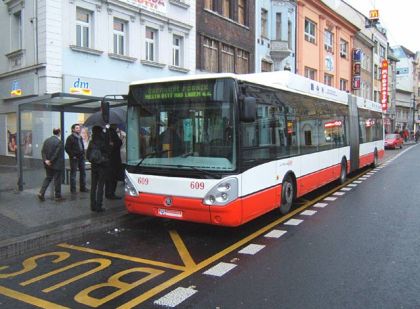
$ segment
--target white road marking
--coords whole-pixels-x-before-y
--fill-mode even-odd
[[[354,181],[353,182],[353,183],[360,184],[363,182],[361,181],[356,181],[358,180]]]
[[[277,230],[275,229],[271,231],[265,235],[264,236],[264,237],[271,238],[278,238],[285,234],[286,233],[288,232],[283,230]]]
[[[357,184],[351,183],[353,184],[349,184],[346,186],[351,187],[356,187],[359,185]]]
[[[199,292],[198,291],[191,288],[187,288],[179,287],[164,296],[154,302],[155,305],[157,305],[174,308],[175,307],[197,292]]]
[[[360,177],[357,179],[362,180],[367,180],[367,178],[365,177]]]
[[[208,275],[220,277],[222,276],[237,266],[236,264],[221,262],[220,263],[216,265],[204,272],[203,273],[203,274]]]
[[[335,196],[341,196],[345,195],[345,192],[341,192],[339,191],[332,194]]]
[[[317,203],[312,207],[323,208],[325,207],[329,204],[325,203]]]
[[[311,216],[317,213],[317,211],[311,210],[306,210],[302,212],[301,211],[300,215]]]
[[[334,201],[338,198],[336,197],[327,197],[323,200],[326,201]]]
[[[353,189],[350,187],[344,187],[340,189],[343,191],[350,191]]]
[[[264,245],[251,244],[239,251],[239,253],[244,254],[254,255],[265,247],[265,245]]]
[[[289,219],[288,221],[284,222],[284,225],[294,225],[294,226],[298,225],[303,222],[303,220],[297,219]]]

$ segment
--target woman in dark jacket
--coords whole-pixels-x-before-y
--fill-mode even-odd
[[[104,189],[106,177],[106,173],[110,163],[109,159],[110,155],[110,148],[108,143],[106,143],[104,134],[101,127],[95,126],[92,130],[92,138],[89,144],[87,151],[87,157],[91,164],[91,181],[90,204],[91,210],[97,212],[101,212],[105,210],[102,207]]]

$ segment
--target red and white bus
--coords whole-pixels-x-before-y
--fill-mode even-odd
[[[226,226],[238,226],[276,208],[283,214],[289,212],[295,199],[334,180],[345,181],[348,173],[367,165],[376,165],[384,153],[383,126],[381,105],[288,72],[272,72],[243,75],[227,74],[211,74],[149,80],[136,82],[130,85],[128,104],[126,194],[125,201],[128,211],[132,213]]]

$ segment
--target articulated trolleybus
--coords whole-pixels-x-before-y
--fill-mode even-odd
[[[130,84],[128,104],[126,192],[125,203],[128,211],[132,213],[226,226],[238,226],[276,208],[283,214],[289,212],[295,199],[334,180],[345,181],[348,173],[369,164],[377,165],[384,153],[383,128],[381,105],[288,72],[272,72],[243,75],[227,74],[212,74],[150,80]]]

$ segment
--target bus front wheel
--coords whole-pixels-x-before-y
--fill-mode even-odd
[[[290,175],[289,175],[283,180],[282,189],[281,201],[280,210],[281,214],[287,214],[290,210],[293,204],[294,199],[295,195],[295,188],[294,183]]]

